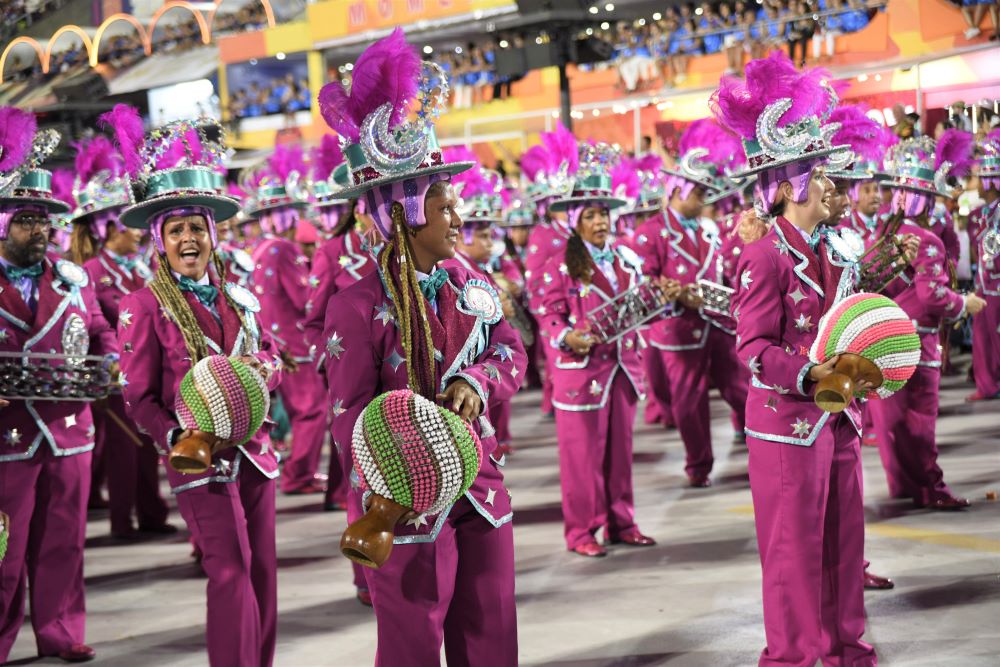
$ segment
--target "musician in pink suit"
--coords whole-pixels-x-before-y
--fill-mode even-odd
[[[260,320],[263,327],[274,339],[285,357],[295,363],[294,370],[289,370],[279,392],[291,423],[292,445],[290,454],[284,462],[281,489],[284,494],[305,494],[324,493],[326,489],[323,477],[317,474],[328,425],[328,412],[323,399],[325,388],[320,374],[312,362],[304,326],[309,290],[309,263],[293,239],[303,211],[309,204],[292,189],[292,185],[304,170],[300,150],[279,145],[268,162],[269,169],[258,187],[255,208],[247,212],[248,216],[258,218],[266,234],[252,252],[254,263],[253,290],[261,302]]]
[[[507,400],[518,390],[527,361],[516,333],[502,317],[499,298],[487,282],[462,268],[442,269],[437,264],[453,256],[462,222],[456,211],[459,202],[449,178],[472,164],[444,162],[426,113],[422,134],[412,127],[407,132],[428,137],[428,144],[382,145],[386,138],[377,136],[373,151],[359,141],[363,120],[386,103],[401,109],[415,93],[422,64],[399,30],[368,48],[353,67],[357,82],[371,64],[389,59],[397,64],[397,78],[405,82],[398,98],[388,97],[385,86],[353,86],[349,94],[335,81],[320,92],[320,105],[326,122],[353,143],[345,150],[355,185],[348,193],[362,198],[386,242],[378,255],[379,269],[330,299],[325,328],[327,373],[334,440],[349,452],[355,421],[370,401],[385,391],[408,388],[441,403],[474,423],[483,445],[482,467],[471,488],[451,507],[437,516],[413,516],[397,527],[394,550],[383,567],[366,571],[377,621],[378,639],[376,666],[425,667],[441,664],[442,642],[448,664],[512,667],[518,663],[511,504],[495,454],[496,440],[487,416],[493,402]],[[349,498],[348,519],[354,521],[362,512],[362,494],[355,488]],[[411,157],[385,160],[391,154]],[[405,116],[395,121],[399,130]]]
[[[690,487],[708,488],[714,459],[712,451],[708,394],[710,379],[736,414],[737,436],[742,438],[748,376],[746,369],[736,360],[733,322],[728,316],[707,312],[698,293],[699,281],[707,280],[720,285],[724,279],[723,259],[719,253],[721,242],[715,223],[701,218],[705,195],[717,191],[717,182],[712,172],[716,165],[731,158],[725,141],[707,140],[709,123],[714,127],[710,135],[718,137],[729,136],[707,118],[687,130],[680,143],[684,154],[675,169],[665,171],[670,177],[666,187],[670,201],[663,213],[663,227],[654,221],[640,226],[638,251],[643,260],[642,272],[649,277],[663,276],[679,281],[684,288],[676,307],[651,327],[650,352],[660,355],[672,395],[688,397],[683,401],[671,401],[673,416],[686,450],[685,470]],[[724,157],[716,157],[701,145],[721,151]],[[738,151],[738,144],[731,144]]]
[[[955,321],[967,314],[976,315],[985,307],[985,301],[974,294],[963,296],[951,289],[944,246],[935,233],[927,228],[926,217],[933,206],[935,196],[947,193],[940,189],[946,178],[965,173],[971,165],[971,138],[965,144],[947,140],[949,129],[937,146],[936,156],[934,140],[926,137],[894,146],[889,155],[889,170],[893,177],[889,184],[893,189],[893,211],[906,217],[898,232],[919,237],[919,251],[903,274],[885,291],[913,320],[921,340],[921,359],[914,375],[901,390],[888,399],[868,403],[891,496],[911,498],[915,506],[944,511],[959,510],[969,506],[969,500],[954,495],[943,479],[935,438],[941,368],[940,331],[943,323]]]
[[[816,227],[828,216],[833,184],[824,174],[823,162],[835,149],[826,145],[817,116],[829,109],[834,92],[825,88],[815,72],[798,72],[786,57],[777,53],[746,66],[746,80],[725,76],[711,101],[718,122],[742,138],[751,172],[758,174],[755,207],[774,222],[763,238],[746,246],[740,257],[733,313],[737,322],[737,355],[751,374],[746,413],[750,481],[763,577],[763,605],[766,642],[759,665],[877,665],[874,649],[861,639],[864,631],[863,564],[864,522],[859,431],[861,415],[854,404],[840,414],[825,413],[812,399],[815,383],[830,373],[836,358],[817,366],[807,358],[821,315],[854,289],[853,261],[837,253]]]
[[[96,652],[84,643],[85,617],[83,558],[94,429],[90,405],[84,401],[28,400],[0,401],[0,508],[10,516],[4,527],[9,531],[7,554],[0,569],[0,662],[6,662],[25,617],[25,606],[30,594],[31,618],[39,656],[56,656],[71,662],[92,660]],[[8,107],[0,110],[0,179],[11,184],[0,192],[0,352],[22,354],[105,355],[105,366],[116,369],[117,349],[114,333],[101,313],[92,284],[82,267],[46,253],[51,225],[51,215],[65,213],[69,207],[51,196],[51,173],[37,168],[53,149],[31,151],[37,122],[32,114]],[[40,147],[45,143],[41,134],[35,140]],[[25,357],[26,368],[37,362]]]
[[[966,399],[970,401],[1000,398],[1000,130],[994,130],[983,143],[983,155],[979,165],[979,191],[986,204],[979,209],[969,226],[978,259],[978,267],[976,275],[976,291],[986,300],[986,307],[973,320],[973,367],[976,391]]]
[[[121,222],[130,227],[149,228],[159,259],[157,272],[148,285],[122,298],[118,327],[123,373],[129,379],[123,390],[128,413],[151,438],[162,458],[179,509],[202,556],[201,564],[206,576],[208,661],[212,666],[271,666],[274,656],[277,622],[277,566],[275,536],[275,478],[279,475],[277,459],[263,430],[239,447],[200,432],[181,430],[174,408],[182,379],[199,360],[215,353],[240,358],[261,372],[271,390],[278,384],[282,365],[270,337],[259,325],[260,302],[250,291],[222,278],[222,263],[213,250],[217,242],[214,220],[234,215],[239,204],[211,189],[207,176],[214,165],[202,163],[223,152],[202,138],[202,149],[175,168],[159,171],[156,165],[143,165],[140,156],[133,157],[130,175],[144,178],[147,185],[140,201],[123,212]],[[203,474],[180,474],[166,463],[172,445],[194,434],[213,441],[213,466]],[[112,119],[120,138],[139,119],[137,114]],[[160,141],[176,142],[184,127],[166,133]]]
[[[609,343],[591,333],[590,312],[642,282],[639,257],[624,246],[614,248],[610,241],[610,209],[622,206],[626,201],[611,196],[608,156],[614,155],[608,145],[583,146],[584,155],[571,196],[552,203],[557,210],[567,210],[574,231],[562,256],[554,257],[544,269],[541,326],[547,333],[553,359],[553,402],[555,406],[566,548],[584,557],[604,557],[608,552],[596,539],[602,528],[607,543],[634,546],[653,546],[656,540],[643,534],[635,522],[632,480],[633,425],[637,401],[645,396],[639,332],[632,331]],[[670,285],[674,299],[680,287]]]
[[[124,166],[110,141],[101,134],[77,147],[75,192],[77,209],[72,213],[71,255],[74,261],[82,265],[95,288],[102,313],[112,327],[117,327],[121,300],[126,295],[144,286],[152,273],[139,252],[142,231],[127,228],[118,221],[121,210],[131,202],[130,186],[124,177]],[[93,412],[97,443],[95,452],[102,451],[107,471],[108,500],[112,537],[125,540],[134,539],[143,533],[170,534],[177,530],[167,522],[168,508],[160,493],[158,455],[148,436],[140,432],[127,416],[123,399],[120,394],[112,393],[103,406],[96,407]],[[138,522],[138,532],[133,523],[133,510]]]

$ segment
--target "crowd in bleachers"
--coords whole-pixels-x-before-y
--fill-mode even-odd
[[[304,78],[296,78],[295,74],[289,73],[282,78],[275,79],[263,85],[253,80],[247,87],[233,91],[228,108],[229,118],[238,119],[285,113],[292,113],[309,109],[312,101],[308,81]]]
[[[41,82],[74,68],[86,66],[88,55],[82,44],[64,36],[59,42],[67,47],[53,53],[48,74],[43,73],[41,65],[34,57],[28,64],[16,55],[12,57],[9,71],[5,73],[5,77],[15,81],[33,80]],[[193,16],[186,20],[171,24],[158,23],[152,41],[153,53],[167,53],[189,49],[202,44],[200,27]],[[129,32],[102,39],[99,61],[108,64],[115,69],[126,68],[145,57],[142,40],[135,32]],[[236,31],[250,31],[262,29],[267,26],[266,14],[260,2],[253,2],[232,13],[217,15],[213,25],[213,37]],[[33,0],[14,0],[16,2],[32,4]],[[47,0],[51,2],[58,2],[63,0]]]

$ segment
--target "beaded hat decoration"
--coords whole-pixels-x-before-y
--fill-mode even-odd
[[[949,129],[944,132],[938,142],[926,135],[902,141],[890,148],[886,161],[887,170],[891,178],[884,185],[895,190],[893,197],[893,210],[902,210],[907,217],[914,217],[926,212],[931,207],[936,196],[952,196],[948,179],[968,175],[973,163],[973,139],[972,134],[955,129]]]
[[[368,404],[355,424],[352,441],[355,470],[363,488],[411,509],[419,514],[436,514],[446,509],[466,492],[477,476],[483,457],[482,445],[472,426],[454,413],[407,389],[383,393]]]
[[[599,206],[611,209],[616,209],[626,205],[626,200],[613,195],[611,171],[621,159],[620,148],[604,143],[584,143],[579,146],[579,165],[569,195],[549,203],[550,211],[569,211],[569,227],[575,227],[580,214],[586,206]]]
[[[463,237],[466,244],[472,243],[472,234],[478,229],[500,222],[502,218],[503,201],[502,196],[502,179],[498,172],[485,169],[480,165],[478,159],[470,149],[464,146],[457,146],[444,149],[444,158],[447,163],[461,163],[472,162],[475,166],[452,177],[452,183],[460,200],[457,210],[463,222],[462,229]]]
[[[240,208],[239,203],[225,194],[224,162],[226,157],[225,130],[216,120],[202,117],[194,121],[182,120],[173,122],[144,134],[142,120],[135,108],[120,103],[99,119],[103,124],[112,128],[131,183],[134,203],[122,212],[120,220],[127,227],[149,229],[158,251],[164,253],[161,224],[152,224],[154,220],[162,222],[166,213],[175,208],[194,207],[212,212],[206,219],[214,248],[217,244],[215,221],[228,219],[236,215]]]
[[[665,193],[663,179],[661,175],[662,159],[658,156],[651,154],[637,158],[624,157],[611,170],[613,195],[626,201],[626,205],[619,210],[619,215],[630,215],[655,211],[661,208]]]
[[[223,355],[213,355],[201,359],[183,377],[174,407],[181,428],[199,430],[239,444],[245,444],[261,428],[270,406],[267,385],[259,372],[237,358]]]
[[[308,190],[311,196],[313,210],[320,212],[327,208],[345,204],[348,200],[341,196],[340,192],[350,184],[349,174],[340,145],[339,137],[326,133],[321,140],[321,144],[310,151],[310,166],[307,183]]]
[[[446,164],[434,132],[434,122],[446,106],[449,93],[447,75],[439,65],[421,59],[413,47],[407,43],[402,29],[397,28],[393,33],[369,46],[354,64],[349,91],[339,80],[326,84],[319,93],[319,107],[324,120],[339,136],[350,174],[351,185],[339,194],[346,199],[365,197],[368,211],[384,238],[389,238],[393,232],[391,213],[393,203],[398,202],[402,205],[408,226],[420,227],[427,223],[422,205],[427,191],[434,182],[446,179],[472,166],[458,163]],[[417,106],[414,120],[408,118],[413,103]]]
[[[868,398],[887,398],[901,389],[914,373],[921,354],[921,343],[911,319],[895,302],[885,296],[868,293],[859,293],[844,299],[833,306],[820,320],[816,338],[810,350],[810,361],[820,364],[837,355],[848,353],[857,354],[874,363],[882,373],[883,383],[869,394]]]
[[[300,146],[279,144],[256,176],[257,180],[253,206],[246,211],[247,216],[258,219],[266,232],[282,233],[296,226],[301,216],[301,212],[310,206],[307,182],[308,169],[305,162],[303,150]]]
[[[989,133],[980,145],[981,156],[979,160],[979,176],[985,189],[1000,190],[1000,127]]]
[[[522,191],[518,190],[511,191],[510,201],[505,207],[503,219],[497,226],[504,228],[529,227],[535,225],[535,211],[530,201]]]
[[[809,178],[814,168],[825,163],[826,157],[843,149],[831,143],[832,134],[839,128],[833,123],[825,123],[840,99],[829,81],[830,73],[821,69],[799,71],[785,54],[776,51],[766,58],[751,61],[746,67],[744,80],[731,75],[724,76],[709,103],[718,123],[741,138],[748,166],[739,176],[759,174],[756,188],[758,202],[765,211],[773,206],[780,184],[787,181],[793,185],[795,202],[802,203],[807,199]]]
[[[18,210],[29,207],[52,214],[66,213],[69,209],[68,205],[52,196],[51,182],[52,176],[50,172],[41,168],[41,164],[53,153],[60,140],[59,132],[50,129],[37,132],[37,123],[33,114],[11,107],[0,107],[0,239],[6,239],[10,221]]]
[[[538,208],[539,217],[544,216],[544,210],[551,201],[565,197],[570,193],[579,164],[579,152],[575,136],[560,121],[553,132],[541,132],[540,137],[540,144],[530,147],[521,157],[520,164],[522,174],[526,181],[525,192]]]
[[[882,169],[882,161],[888,149],[895,141],[895,135],[867,114],[864,105],[840,105],[830,114],[829,123],[838,123],[838,129],[832,135],[833,144],[846,146],[850,149],[831,156],[828,163],[826,173],[831,179],[856,181],[885,180],[890,177]]]
[[[125,229],[118,220],[118,210],[133,203],[131,187],[125,171],[124,163],[109,139],[99,134],[75,145],[77,151],[74,166],[76,174],[73,184],[74,210],[67,216],[71,222],[89,224],[100,239],[107,238],[107,225],[113,225],[120,230]]]

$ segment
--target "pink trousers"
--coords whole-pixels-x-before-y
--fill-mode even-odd
[[[575,411],[556,409],[556,425],[558,442],[565,541],[569,549],[594,541],[598,531],[603,527],[609,540],[617,539],[622,533],[635,527],[632,476],[633,430],[637,397],[624,372],[619,369],[613,381],[605,407],[597,410]]]
[[[864,525],[859,437],[847,417],[832,415],[811,447],[767,441],[748,436],[750,481],[763,577],[763,610],[767,645],[758,661],[761,666],[792,665],[800,667],[814,667],[819,660],[825,667],[876,666],[875,650],[861,639],[864,632],[863,563]]]
[[[707,477],[712,469],[714,461],[711,438],[709,403],[709,380],[718,388],[723,398],[735,413],[737,423],[745,423],[745,408],[750,378],[749,371],[736,357],[733,337],[711,326],[708,339],[704,348],[672,352],[651,348],[660,354],[672,396],[685,398],[671,402],[674,420],[687,452],[685,470],[689,477]]]
[[[376,615],[378,640],[376,667],[434,667],[440,665],[441,646],[443,642],[448,667],[516,667],[518,656],[514,582],[513,528],[510,522],[496,529],[463,497],[453,507],[435,541],[427,543],[396,545],[388,561],[379,570],[367,569],[367,575]]]
[[[277,563],[275,537],[275,482],[265,477],[247,460],[243,460],[238,480],[232,483],[211,483],[176,494],[179,511],[190,529],[195,544],[202,552],[202,566],[207,576],[207,642],[210,667],[270,667],[274,658],[277,624]]]
[[[301,363],[295,372],[287,375],[278,388],[291,423],[292,445],[290,454],[283,466],[281,481],[282,492],[294,492],[312,483],[317,472],[328,428],[327,393],[324,380],[312,364]]]
[[[928,502],[935,494],[951,493],[943,479],[943,472],[938,464],[938,452],[935,433],[939,399],[940,368],[918,366],[915,373],[903,388],[888,399],[867,401],[867,409],[871,415],[891,497],[911,497],[918,502]]]
[[[0,664],[6,661],[24,619],[26,600],[30,594],[31,619],[39,655],[51,656],[85,640],[84,544],[86,528],[86,511],[91,479],[91,453],[60,457],[54,456],[45,441],[36,453],[30,460],[0,463],[0,508],[11,517],[7,555],[0,566]]]
[[[649,347],[642,353],[648,388],[648,397],[645,409],[644,419],[647,424],[661,423],[666,426],[674,425],[673,414],[670,399],[670,385],[663,363],[663,358],[659,350]]]
[[[973,318],[973,371],[977,392],[986,398],[1000,395],[1000,297],[986,295],[987,307]]]

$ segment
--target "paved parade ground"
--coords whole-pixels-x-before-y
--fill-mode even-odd
[[[635,446],[636,509],[640,528],[660,542],[653,548],[615,547],[605,559],[587,559],[564,551],[554,421],[540,416],[536,391],[516,397],[512,425],[517,450],[504,470],[514,499],[520,665],[560,667],[615,667],[665,665],[712,667],[753,665],[764,643],[760,601],[760,576],[743,445],[734,446],[727,408],[718,398],[712,404],[716,459],[715,486],[704,491],[686,488],[681,442],[676,434],[639,423]],[[890,499],[876,448],[864,447],[867,531],[866,554],[873,572],[896,580],[896,590],[867,592],[868,640],[876,645],[881,665],[983,667],[1000,665],[1000,502],[986,500],[988,492],[1000,491],[1000,402],[967,404],[962,400],[972,389],[957,378],[945,378],[938,432],[945,478],[956,493],[973,499],[971,512],[933,514]],[[207,665],[204,635],[205,580],[191,557],[186,530],[171,538],[121,546],[111,543],[106,515],[90,514],[86,560],[88,642],[98,651],[97,664],[120,667],[185,667]],[[287,667],[372,665],[376,628],[372,612],[355,601],[348,562],[337,550],[346,515],[321,511],[321,496],[290,497],[278,495],[279,623],[276,665]],[[24,627],[10,657],[17,664],[64,664],[56,658],[36,662],[32,632]],[[170,522],[184,526],[175,511]]]

